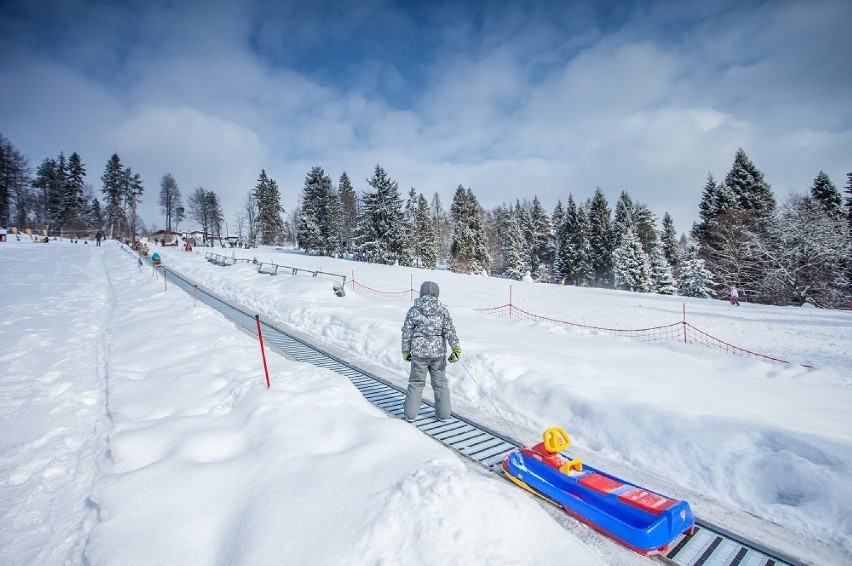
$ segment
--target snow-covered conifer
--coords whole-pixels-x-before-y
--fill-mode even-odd
[[[348,175],[344,170],[340,177],[338,188],[338,193],[341,206],[341,246],[344,251],[352,251],[354,248],[354,241],[358,220],[358,198]]]
[[[651,288],[650,265],[647,257],[636,235],[633,227],[629,225],[621,237],[621,242],[613,254],[613,272],[614,288],[639,292],[649,292]]]
[[[704,298],[708,298],[712,296],[713,276],[711,272],[704,267],[704,260],[699,258],[699,243],[693,239],[689,239],[686,245],[683,253],[679,261],[680,267],[678,281],[678,291],[681,296]]]
[[[751,215],[760,223],[770,219],[775,209],[776,203],[770,186],[764,179],[763,173],[756,168],[741,147],[737,152],[731,169],[725,178],[724,186],[730,190],[736,200],[736,204],[738,209]],[[720,206],[719,213],[725,212]]]
[[[535,196],[530,210],[530,216],[532,224],[532,233],[533,241],[530,256],[531,271],[535,280],[541,282],[549,282],[554,260],[555,250],[553,244],[553,228],[549,217],[537,196]]]
[[[679,249],[678,238],[671,215],[667,210],[664,214],[662,224],[662,232],[660,235],[660,239],[663,253],[668,264],[674,269],[677,265],[677,261],[679,254]]]
[[[363,197],[363,213],[358,235],[359,250],[364,253],[368,261],[386,264],[392,264],[397,261],[404,246],[402,203],[397,183],[390,178],[381,166],[376,164],[373,177],[367,180],[374,191],[365,193]]]
[[[504,269],[503,276],[509,279],[520,280],[528,270],[524,259],[523,248],[523,240],[516,216],[509,211],[506,215],[506,224],[503,235],[503,247]]]
[[[424,268],[433,269],[437,266],[437,258],[438,252],[434,229],[434,225],[429,204],[422,192],[417,199],[417,205],[414,218],[414,231],[416,236],[413,257],[413,265]]]
[[[608,203],[601,189],[597,188],[589,204],[588,211],[589,228],[588,237],[590,248],[590,261],[592,269],[591,278],[592,285],[599,287],[611,287],[613,281],[612,266],[613,242],[612,219]]]
[[[673,295],[677,293],[677,287],[673,276],[671,267],[665,257],[663,252],[662,245],[656,245],[651,248],[649,256],[651,287],[651,291],[663,295]]]
[[[487,250],[485,229],[479,204],[471,189],[459,185],[456,191],[451,208],[453,219],[453,234],[452,238],[450,268],[454,272],[478,274],[489,273],[491,260]]]
[[[841,193],[831,181],[828,175],[821,170],[815,179],[810,191],[811,196],[817,201],[825,212],[836,217],[843,217],[843,201]]]
[[[284,210],[280,202],[280,194],[277,183],[266,174],[265,170],[261,170],[255,189],[254,195],[258,211],[258,231],[261,243],[269,245],[282,243],[284,235],[284,224],[281,216]]]

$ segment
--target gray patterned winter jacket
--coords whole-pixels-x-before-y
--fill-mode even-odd
[[[453,349],[460,345],[451,317],[447,309],[441,305],[437,298],[429,295],[417,298],[413,306],[409,309],[402,328],[402,351],[409,352],[415,357],[428,358],[442,357],[446,355],[446,340]]]

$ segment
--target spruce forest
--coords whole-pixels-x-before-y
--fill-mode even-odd
[[[485,210],[470,187],[457,186],[450,203],[444,203],[436,191],[430,198],[412,187],[405,194],[380,164],[359,192],[344,171],[336,182],[318,165],[307,172],[296,210],[283,210],[279,185],[262,170],[230,224],[244,245],[291,245],[307,253],[429,269],[444,266],[451,271],[557,284],[610,288],[636,292],[724,299],[735,286],[742,301],[779,305],[811,304],[824,308],[852,308],[852,173],[847,173],[843,194],[825,173],[819,171],[807,193],[789,194],[781,202],[742,148],[723,180],[708,174],[697,202],[699,219],[686,233],[677,234],[673,218],[666,211],[661,218],[625,191],[612,206],[600,188],[584,199],[569,193],[549,212],[535,194]],[[0,226],[48,233],[50,237],[89,237],[99,230],[109,237],[152,236],[136,211],[145,191],[142,179],[115,154],[107,161],[97,190],[85,182],[86,167],[78,153],[45,159],[34,171],[10,141],[0,134]],[[166,172],[159,181],[157,198],[166,228],[157,234],[172,235],[188,228],[200,229],[210,242],[222,243],[225,215],[216,192],[197,186],[184,200],[175,177]]]

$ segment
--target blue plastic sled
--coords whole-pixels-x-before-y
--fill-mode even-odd
[[[511,481],[561,507],[571,515],[636,552],[646,555],[666,554],[674,540],[683,533],[693,534],[695,522],[693,514],[686,501],[672,499],[640,487],[589,466],[584,467],[580,459],[569,459],[558,453],[570,447],[570,440],[563,428],[555,427],[544,431],[543,442],[531,447],[517,449],[508,454],[502,463],[503,471]]]

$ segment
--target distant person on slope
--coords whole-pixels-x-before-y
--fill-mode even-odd
[[[409,309],[402,328],[402,355],[404,360],[411,362],[410,376],[404,406],[404,415],[407,421],[413,422],[417,417],[427,372],[430,376],[435,399],[435,415],[440,421],[449,419],[451,411],[451,403],[446,377],[446,342],[450,344],[452,351],[449,361],[453,363],[458,361],[461,350],[459,341],[449,311],[438,301],[439,287],[435,282],[427,281],[421,285],[420,296]]]
[[[739,300],[738,297],[738,290],[735,285],[731,288],[730,295],[730,303],[733,305],[740,306]]]

